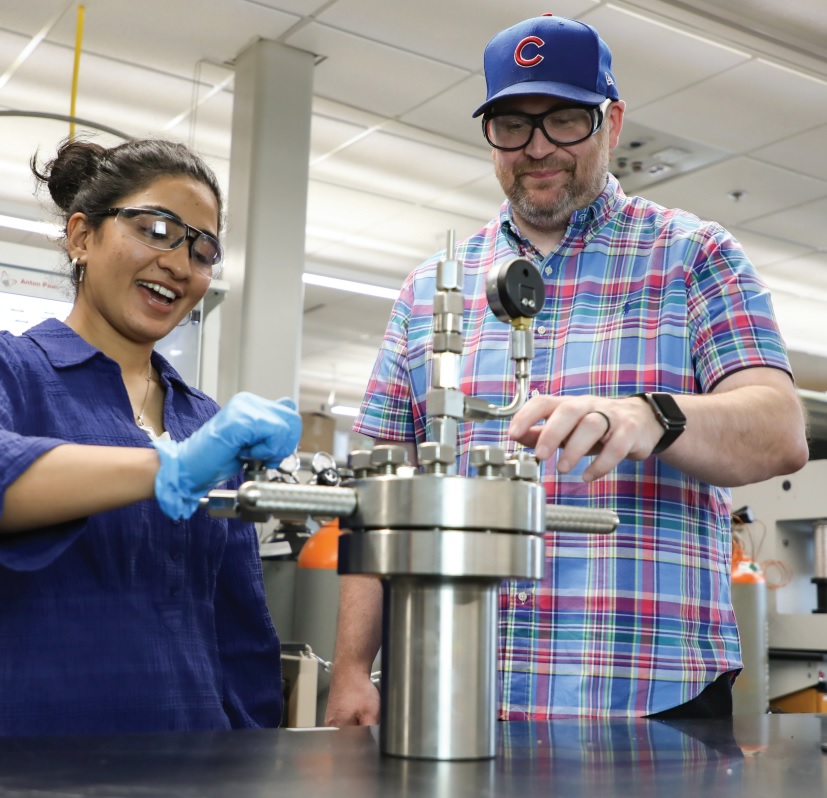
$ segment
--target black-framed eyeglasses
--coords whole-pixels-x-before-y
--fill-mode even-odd
[[[597,133],[601,128],[604,121],[606,112],[612,100],[608,98],[598,106],[575,105],[567,107],[559,107],[543,113],[533,114],[515,111],[493,112],[484,116],[482,122],[483,133],[489,144],[496,149],[507,151],[517,151],[528,145],[532,138],[535,130],[539,128],[549,142],[558,146],[570,146],[584,141]]]
[[[177,217],[166,212],[152,208],[130,207],[113,207],[95,214],[101,216],[114,216],[117,222],[129,237],[152,248],[167,251],[176,249],[189,241],[189,255],[192,267],[213,279],[217,278],[221,271],[223,256],[223,248],[216,237],[185,223]]]

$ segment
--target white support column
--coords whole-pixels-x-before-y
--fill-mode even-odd
[[[222,306],[217,400],[223,404],[238,390],[248,390],[274,399],[286,395],[298,400],[303,306],[303,283],[306,211],[314,55],[262,39],[253,44],[237,58],[234,92],[227,234],[227,258],[223,277],[230,287]]]

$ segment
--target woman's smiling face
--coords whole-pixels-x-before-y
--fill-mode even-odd
[[[106,217],[94,231],[83,214],[74,214],[68,225],[69,255],[85,265],[84,279],[79,287],[72,316],[84,326],[100,332],[107,328],[130,340],[141,343],[150,343],[165,337],[202,299],[210,285],[210,273],[190,260],[190,240],[173,250],[159,250],[134,238],[127,222],[115,216]],[[161,211],[218,238],[218,202],[210,187],[191,178],[175,176],[156,179],[145,188],[123,197],[117,204],[118,208],[147,208]]]

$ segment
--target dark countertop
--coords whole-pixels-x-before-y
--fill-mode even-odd
[[[740,716],[730,721],[648,721],[644,720],[516,722],[498,724],[498,756],[491,761],[453,762],[396,759],[379,755],[377,727],[336,730],[260,730],[239,732],[142,734],[96,737],[0,738],[0,795],[129,797],[284,798],[290,796],[352,798],[481,798],[485,796],[562,798],[632,796],[636,798],[714,798],[718,796],[821,798],[827,794],[827,756],[820,748],[827,739],[827,715],[789,715]]]

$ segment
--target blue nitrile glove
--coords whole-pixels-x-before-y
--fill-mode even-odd
[[[240,471],[243,457],[263,460],[267,467],[275,467],[296,448],[301,433],[301,420],[291,399],[269,400],[247,392],[234,395],[221,410],[188,438],[180,442],[163,440],[154,441],[161,463],[155,479],[155,496],[165,514],[174,519],[189,518],[196,510],[200,499],[211,489]]]

